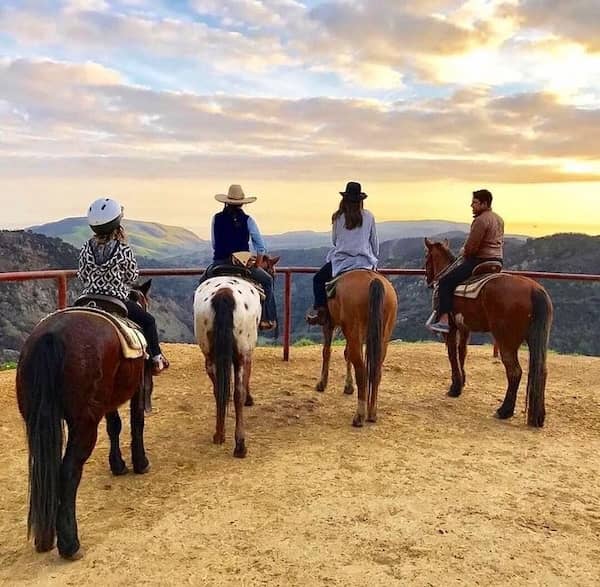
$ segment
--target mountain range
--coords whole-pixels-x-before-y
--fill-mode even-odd
[[[561,352],[600,355],[600,283],[557,282],[548,280],[544,282],[553,299],[555,310],[555,320],[551,338],[551,348]],[[577,234],[560,234],[536,239],[507,239],[505,253],[506,267],[512,269],[600,274],[600,238]],[[21,283],[0,283],[0,364],[7,355],[12,360],[28,334],[39,319],[56,308],[56,287],[53,282],[34,281]],[[24,231],[0,231],[0,271],[71,268],[77,265],[77,249],[62,240]],[[152,312],[156,316],[161,338],[168,341],[193,342],[192,303],[198,277],[160,277],[152,279]],[[422,278],[395,277],[391,280],[397,290],[400,302],[397,325],[393,337],[409,341],[432,339],[431,334],[422,326],[430,311],[430,294]],[[424,247],[422,237],[385,240],[381,246],[380,263],[382,267],[421,268],[424,261]],[[320,341],[320,330],[306,326],[303,316],[313,301],[311,275],[294,275],[292,283],[292,340],[307,338]],[[281,266],[320,266],[329,247],[318,247],[308,249],[294,248],[274,250],[281,256]],[[140,267],[186,266],[187,255],[165,259],[145,258],[137,250]],[[281,323],[283,303],[283,279],[276,279],[276,294]],[[451,246],[457,251],[466,236],[459,232],[450,238]],[[81,287],[77,280],[69,280],[69,296],[72,301]],[[488,340],[480,336],[473,341]]]

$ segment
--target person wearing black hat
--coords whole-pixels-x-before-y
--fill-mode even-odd
[[[372,213],[364,208],[363,204],[368,195],[362,191],[361,183],[348,181],[345,192],[339,192],[342,197],[338,210],[332,215],[332,240],[333,248],[328,252],[326,264],[316,273],[313,279],[314,307],[306,316],[306,321],[313,325],[325,323],[328,315],[327,304],[326,283],[341,273],[357,269],[368,269],[373,270],[377,268],[379,251],[379,245],[374,217]]]
[[[489,190],[484,189],[473,192],[471,206],[474,219],[471,226],[470,233],[460,253],[461,257],[453,268],[439,280],[439,307],[437,312],[438,318],[435,322],[433,314],[426,326],[431,330],[440,333],[449,333],[448,317],[453,308],[454,291],[457,286],[469,278],[476,266],[484,262],[495,261],[503,263],[504,221],[499,215],[492,211],[493,196]]]

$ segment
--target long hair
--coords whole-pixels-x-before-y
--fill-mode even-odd
[[[345,228],[352,231],[354,228],[361,227],[363,223],[363,216],[362,212],[363,208],[363,200],[356,202],[347,200],[346,198],[342,198],[338,210],[332,215],[332,223],[335,223],[340,216],[344,215],[345,221]]]
[[[124,229],[121,225],[107,234],[94,234],[93,238],[99,245],[104,245],[113,240],[121,242],[127,242],[127,237]]]

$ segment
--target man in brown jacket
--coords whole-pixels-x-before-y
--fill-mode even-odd
[[[455,287],[469,278],[475,267],[481,263],[489,261],[496,261],[503,262],[504,226],[504,221],[499,215],[492,211],[492,203],[493,197],[490,191],[484,189],[473,192],[473,196],[471,206],[474,218],[469,235],[461,252],[462,260],[458,265],[439,280],[439,300],[438,321],[428,326],[433,331],[445,333],[449,332],[448,319],[448,314],[452,312]]]

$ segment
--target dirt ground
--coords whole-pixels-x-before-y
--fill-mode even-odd
[[[342,348],[335,348],[330,388],[325,395],[314,392],[320,357],[319,347],[294,348],[290,364],[281,362],[281,349],[258,349],[252,379],[256,405],[247,409],[248,459],[233,459],[233,418],[228,418],[227,445],[213,446],[214,402],[196,346],[165,345],[173,367],[156,381],[155,411],[147,420],[146,444],[153,467],[149,475],[112,478],[107,466],[107,441],[104,432],[84,472],[78,500],[78,521],[85,558],[77,563],[63,563],[55,552],[38,555],[26,541],[27,481],[24,433],[14,398],[14,372],[0,373],[0,581],[4,584],[69,585],[181,584],[206,585],[597,585],[600,580],[600,359],[551,355],[546,429],[528,430],[522,413],[524,393],[520,393],[518,416],[506,423],[491,417],[504,394],[504,371],[489,347],[471,348],[468,389],[458,401],[444,396],[449,371],[441,344],[397,344],[390,348],[380,394],[379,423],[357,430],[350,426],[357,399],[341,395],[343,372]],[[128,427],[124,436],[125,449],[129,446]]]

